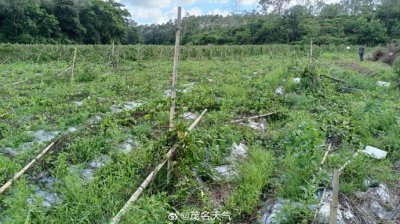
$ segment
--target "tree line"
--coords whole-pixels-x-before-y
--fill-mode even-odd
[[[400,38],[400,0],[342,0],[338,3],[332,4],[327,4],[322,1],[303,0],[301,4],[294,4],[293,0],[259,0],[259,10],[226,16],[214,15],[193,16],[187,15],[183,20],[183,33],[182,44],[204,45],[211,44],[259,44],[282,43],[308,43],[311,39],[317,44],[369,44],[373,45]],[[131,15],[121,4],[111,0],[0,0],[0,42],[23,43],[70,43],[93,44],[109,44],[113,41],[123,44],[174,44],[176,26],[175,21],[171,20],[163,24],[138,25],[131,19]]]
[[[114,41],[121,43],[136,43],[137,39],[136,24],[130,19],[130,13],[120,4],[111,0],[106,1],[100,0],[0,0],[0,42],[7,43],[23,43],[27,44],[36,43],[47,43],[51,44],[62,43],[66,44],[70,43],[93,44],[108,44]]]

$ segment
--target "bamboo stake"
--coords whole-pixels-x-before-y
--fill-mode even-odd
[[[266,114],[254,116],[249,117],[235,120],[228,122],[231,123],[237,123],[248,120],[256,119],[260,118],[267,117],[280,113],[278,110],[277,112],[273,112]]]
[[[170,115],[170,124],[169,128],[171,131],[174,127],[174,120],[175,114],[176,100],[177,80],[178,71],[180,43],[181,23],[181,7],[178,7],[178,16],[177,23],[176,40],[175,44],[174,61],[173,69],[172,84],[171,102]]]
[[[181,23],[181,7],[178,7],[177,27],[176,36],[175,48],[174,57],[173,74],[172,78],[171,97],[170,119],[169,131],[173,130],[174,126],[174,122],[176,103],[177,78],[178,74],[179,55],[180,51],[180,43]],[[169,183],[170,177],[170,172],[172,164],[171,161],[168,161],[167,168],[167,183]]]
[[[59,76],[63,74],[73,68],[71,67],[73,66],[69,67],[64,71],[56,75]]]
[[[346,81],[336,78],[335,78],[331,76],[322,74],[321,76],[328,78],[334,81],[342,83],[346,83]]]
[[[114,59],[115,49],[115,43],[113,39],[112,44],[112,53],[111,57],[112,55],[112,61]]]
[[[313,219],[312,224],[314,224],[316,221],[317,216],[321,207],[326,194],[326,186],[323,190],[323,194],[321,199],[318,205]],[[324,155],[323,159],[321,160],[319,170],[322,171],[322,167],[325,162],[327,159],[330,152],[333,151],[332,144],[333,143],[329,143],[328,148]]]
[[[313,62],[313,42],[311,39],[310,49],[309,60],[309,61],[310,66]]]
[[[111,59],[110,59],[112,67],[113,68],[115,68],[115,43],[113,39],[112,44]]]
[[[177,145],[174,145],[168,152],[165,157],[166,159],[155,167],[155,168],[147,177],[144,181],[134,193],[131,197],[123,207],[112,220],[110,224],[116,224],[120,222],[121,220],[125,215],[129,208],[139,197],[143,191],[151,182],[155,178],[157,174],[165,164],[166,163],[171,159],[175,151],[176,151]],[[207,109],[203,111],[203,112],[192,124],[188,129],[189,130],[185,133],[185,137],[196,127],[207,111]]]
[[[54,146],[55,142],[53,142],[45,148],[38,156],[29,163],[21,170],[19,172],[15,174],[16,175],[0,188],[0,194],[1,194],[10,187],[13,182],[15,181],[22,175],[30,168],[32,167],[34,163],[41,159],[50,149]]]
[[[325,153],[323,158],[320,164],[321,167],[320,166],[320,170],[322,166],[324,164],[329,154],[332,150],[332,143],[330,143],[326,152]]]
[[[339,185],[339,178],[340,172],[339,170],[335,170],[334,173],[333,182],[332,201],[330,207],[330,219],[329,224],[336,224],[337,222],[338,199]]]
[[[314,216],[312,223],[313,224],[315,224],[317,217],[322,205],[325,198],[326,192],[326,188],[324,188],[323,193],[323,194],[317,208],[315,213]]]
[[[75,64],[77,53],[77,47],[75,47],[73,59],[71,67],[71,81],[70,79],[71,83],[72,83],[74,79],[74,74]]]
[[[339,169],[339,172],[342,173],[345,168],[349,165],[356,156],[359,156],[357,155],[361,152],[359,151],[357,151],[351,158],[347,160],[345,164]]]

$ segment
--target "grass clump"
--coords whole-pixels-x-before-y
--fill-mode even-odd
[[[250,156],[249,161],[241,165],[240,168],[241,177],[239,181],[237,187],[232,193],[227,202],[227,208],[232,211],[235,211],[234,214],[251,214],[254,212],[255,206],[259,203],[261,194],[263,189],[268,185],[274,170],[274,158],[271,154],[264,151],[261,149],[255,148],[250,151]]]

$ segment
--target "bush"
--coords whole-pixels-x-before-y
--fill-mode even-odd
[[[383,62],[390,65],[394,65],[393,64],[397,56],[397,54],[392,52],[390,52],[383,58]]]
[[[372,54],[371,60],[375,62],[381,60],[384,56],[385,58],[386,53],[385,55],[384,49],[380,48],[379,48],[375,50],[374,51]]]

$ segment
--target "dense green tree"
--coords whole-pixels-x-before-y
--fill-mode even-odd
[[[387,31],[389,36],[391,36],[400,37],[400,1],[396,0],[382,0],[382,3],[378,9],[378,16],[383,22]]]
[[[131,15],[128,11],[122,8],[121,4],[111,1],[93,0],[91,5],[80,13],[80,20],[82,25],[85,29],[85,42],[92,44],[109,44],[113,41],[122,42],[126,42],[128,29],[127,30],[127,25],[128,21],[124,19]]]
[[[71,0],[56,0],[56,3],[55,14],[60,24],[61,29],[71,40],[80,41],[81,41],[85,32],[85,30],[81,23],[79,19],[79,12],[77,8],[75,6],[75,1]]]
[[[136,24],[128,21],[130,14],[121,4],[111,0],[104,1],[102,0],[0,0],[0,42],[37,43],[69,43],[106,44],[114,41],[122,43],[128,43],[128,37],[131,43],[137,43],[138,38]]]

